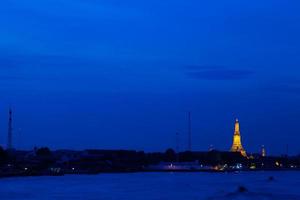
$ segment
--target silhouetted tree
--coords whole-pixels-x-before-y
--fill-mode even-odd
[[[49,148],[47,147],[44,147],[36,149],[35,153],[36,153],[37,156],[51,156],[51,152]]]
[[[179,160],[182,162],[190,162],[195,161],[195,159],[192,152],[190,151],[184,151],[186,152],[181,152],[179,155]]]
[[[170,148],[168,149],[167,149],[164,156],[165,156],[165,161],[171,162],[176,160],[176,154],[174,150]]]
[[[4,162],[7,158],[7,154],[4,149],[0,146],[0,163]]]

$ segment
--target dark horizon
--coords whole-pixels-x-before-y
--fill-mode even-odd
[[[25,2],[15,0],[8,2],[3,2],[0,8],[0,26],[2,30],[0,36],[0,145],[6,148],[7,138],[8,109],[11,105],[13,110],[14,146],[18,149],[31,149],[35,146],[46,146],[52,149],[128,149],[149,151],[164,151],[171,146],[175,150],[177,131],[180,135],[180,149],[185,150],[188,146],[188,131],[187,112],[192,111],[192,149],[198,151],[207,151],[211,144],[218,150],[229,150],[231,146],[235,118],[240,120],[243,145],[247,152],[259,152],[261,145],[265,145],[268,156],[286,154],[288,145],[289,156],[299,154],[300,129],[298,125],[300,117],[300,70],[299,66],[300,36],[300,3],[296,1],[285,2],[276,0],[241,2],[236,0],[203,2],[195,1],[185,2],[177,0],[142,2],[136,0],[122,1],[106,1],[98,2],[90,0],[41,1],[33,0]]]

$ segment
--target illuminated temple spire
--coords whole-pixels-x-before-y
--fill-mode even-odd
[[[247,156],[246,153],[246,152],[243,147],[241,141],[240,128],[238,119],[236,119],[235,124],[235,126],[233,138],[233,143],[230,151],[233,152],[240,152],[243,156]]]

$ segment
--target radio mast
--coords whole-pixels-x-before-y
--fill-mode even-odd
[[[192,151],[192,136],[191,133],[192,135],[191,130],[191,112],[188,112],[188,150],[191,151]]]
[[[13,109],[9,108],[9,115],[8,128],[8,132],[7,145],[7,149],[9,150],[13,149],[12,139],[13,135],[12,137],[13,132],[12,121],[12,110]]]

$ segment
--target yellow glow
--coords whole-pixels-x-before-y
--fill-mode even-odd
[[[244,156],[246,157],[247,156],[246,152],[243,147],[241,141],[240,128],[239,121],[236,119],[233,138],[233,143],[230,151],[235,152],[239,152]]]
[[[235,132],[240,132],[239,123],[238,119],[236,119],[235,126]]]
[[[250,169],[256,169],[256,167],[255,163],[251,163]]]

